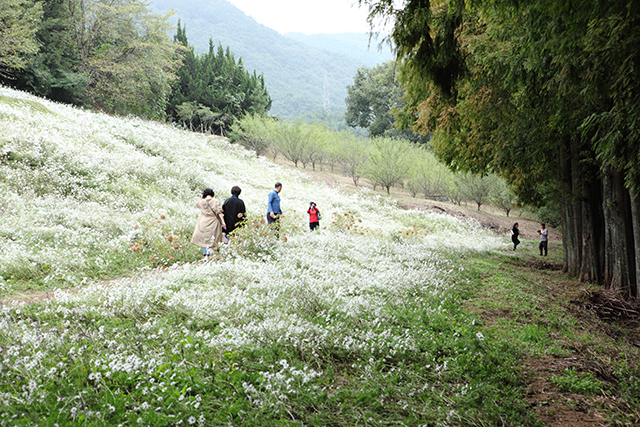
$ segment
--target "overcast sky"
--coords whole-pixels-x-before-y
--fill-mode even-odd
[[[227,0],[260,23],[281,33],[294,32],[301,32],[307,34],[356,32],[361,33],[367,33],[369,28],[366,22],[367,11],[365,7],[359,8],[356,0]]]

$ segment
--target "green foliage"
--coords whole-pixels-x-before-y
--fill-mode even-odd
[[[285,158],[293,163],[297,167],[299,162],[303,162],[306,166],[307,158],[307,153],[316,142],[311,139],[311,126],[300,122],[283,122],[279,125],[276,138],[274,142],[278,150]]]
[[[370,138],[379,136],[408,139],[415,142],[424,142],[420,135],[410,131],[400,131],[394,114],[402,109],[404,105],[403,98],[404,91],[402,86],[395,78],[396,67],[392,60],[372,68],[360,67],[353,79],[353,84],[347,87],[347,96],[346,101],[347,109],[344,116],[347,125],[354,128],[359,127],[368,129]]]
[[[0,76],[4,76],[8,70],[16,70],[24,68],[28,63],[31,56],[37,52],[38,46],[38,42],[35,36],[38,28],[38,23],[42,15],[42,4],[36,1],[24,0],[4,0],[0,9]]]
[[[603,387],[602,383],[595,378],[590,372],[577,373],[575,369],[573,368],[564,370],[565,375],[552,376],[551,382],[563,391],[578,394],[588,395],[593,394],[598,394],[602,391]]]
[[[513,208],[516,206],[516,200],[511,190],[508,186],[505,181],[501,179],[497,179],[492,189],[490,197],[493,204],[502,210],[508,216]]]
[[[369,159],[365,171],[365,175],[372,185],[384,187],[389,195],[391,187],[402,182],[409,169],[411,154],[411,144],[405,140],[381,137],[371,139],[371,145],[369,153]]]
[[[482,205],[489,201],[493,191],[497,186],[499,181],[497,177],[491,175],[485,176],[466,173],[468,174],[460,174],[463,193],[466,199],[474,201],[477,205],[478,211]]]
[[[426,198],[433,198],[445,196],[450,198],[451,200],[455,199],[448,191],[448,182],[454,178],[451,172],[447,170],[445,166],[436,159],[432,152],[420,146],[413,146],[410,161],[410,171],[405,183],[406,187],[414,197],[421,192]]]
[[[59,101],[81,105],[86,101],[86,89],[90,81],[90,76],[81,71],[77,67],[79,60],[77,48],[77,42],[74,37],[68,3],[57,0],[42,0],[43,14],[36,36],[39,42],[39,50],[27,67],[19,72],[15,72],[10,83],[17,88],[45,97]]]
[[[256,156],[263,155],[276,138],[277,132],[277,123],[274,119],[255,113],[249,113],[233,124],[231,131],[231,140],[238,143],[255,152]]]
[[[44,15],[40,9],[40,4],[29,14],[29,20],[34,26],[39,47],[32,62],[23,70],[13,70],[11,78],[2,78],[3,82],[55,100],[94,107],[116,114],[131,114],[149,118],[159,119],[164,118],[166,103],[179,61],[180,46],[172,43],[167,35],[169,15],[162,16],[151,13],[148,4],[138,0],[97,1],[81,0],[43,0]]]
[[[215,49],[211,40],[208,53],[196,55],[193,47],[189,46],[185,29],[179,23],[174,41],[185,48],[185,55],[183,65],[178,71],[178,79],[167,107],[168,113],[190,128],[224,135],[230,128],[234,121],[248,113],[265,114],[271,106],[271,99],[266,89],[263,76],[246,71],[241,58],[237,63],[229,48],[223,49],[221,44]]]
[[[336,149],[338,161],[342,166],[346,174],[351,177],[356,187],[360,179],[365,173],[366,168],[369,156],[369,144],[365,139],[357,137],[348,133],[342,132],[339,138],[338,148]]]

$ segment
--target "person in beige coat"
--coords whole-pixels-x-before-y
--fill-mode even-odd
[[[191,242],[195,245],[204,248],[203,253],[206,260],[212,252],[217,249],[218,244],[225,241],[222,231],[226,226],[221,205],[219,201],[214,196],[214,191],[208,187],[203,193],[202,198],[198,201],[196,205],[201,212],[193,234]]]

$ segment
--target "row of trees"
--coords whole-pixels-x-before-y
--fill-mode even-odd
[[[174,42],[167,36],[172,27],[168,20],[169,15],[152,14],[149,4],[142,0],[4,0],[0,12],[0,82],[57,101],[90,107],[121,115],[130,114],[153,119],[163,119],[168,115],[184,123],[192,129],[219,132],[247,111],[265,113],[272,104],[262,77],[245,71],[241,60],[236,62],[232,53],[221,46],[215,51],[212,46],[207,54],[196,56],[188,43],[184,29],[179,26]]]
[[[444,197],[458,204],[468,200],[477,203],[478,211],[483,204],[492,203],[509,214],[515,203],[515,199],[503,180],[494,175],[481,176],[468,173],[451,173],[425,145],[414,143],[406,139],[383,137],[365,138],[359,137],[348,131],[331,131],[322,123],[283,122],[257,114],[249,114],[233,125],[231,138],[254,152],[256,156],[269,155],[275,160],[278,156],[284,157],[296,166],[318,168],[327,167],[334,171],[338,169],[358,187],[364,179],[375,188],[382,187],[389,193],[392,187],[402,187],[414,197],[421,194],[429,198]]]
[[[497,2],[447,0],[437,3],[420,0],[406,0],[399,9],[393,0],[359,0],[359,4],[369,6],[371,25],[382,19],[394,22],[392,36],[402,70],[401,77],[406,90],[403,118],[413,121],[414,129],[433,134],[435,154],[453,169],[477,172],[496,172],[508,181],[522,202],[535,205],[556,204],[561,208],[565,269],[583,280],[601,283],[629,296],[638,296],[640,289],[640,71],[640,3],[635,0],[585,0],[579,4],[560,0],[501,1]]]

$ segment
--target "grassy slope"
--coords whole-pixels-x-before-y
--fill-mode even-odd
[[[136,120],[125,120],[74,110],[4,89],[0,99],[1,273],[5,296],[28,289],[87,286],[79,292],[56,292],[55,301],[3,308],[0,320],[0,425],[174,425],[181,421],[184,425],[564,425],[637,424],[640,384],[633,330],[600,322],[581,308],[589,291],[547,267],[558,264],[558,248],[552,248],[550,263],[536,261],[533,242],[526,242],[517,258],[506,250],[509,245],[472,225],[444,215],[399,211],[394,205],[366,192],[347,195],[288,170],[252,158],[245,151],[218,140]],[[275,180],[284,181],[283,204],[288,215],[282,231],[289,241],[279,241],[257,220],[216,263],[190,263],[198,253],[186,243],[197,214],[193,205],[202,186],[209,185],[221,193],[239,182],[251,214],[261,218],[267,192]],[[323,209],[324,229],[318,234],[305,233],[302,214],[310,198]],[[95,280],[154,265],[174,265],[169,269],[105,284]],[[178,250],[165,238],[177,234]]]

